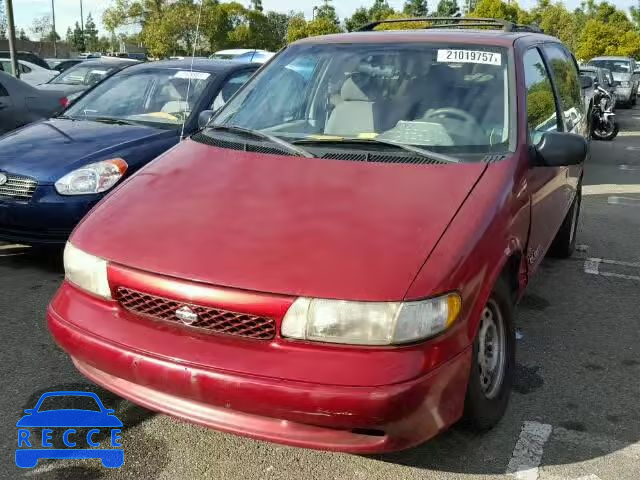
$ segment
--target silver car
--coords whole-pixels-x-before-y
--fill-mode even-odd
[[[586,65],[607,69],[611,71],[615,82],[616,95],[618,103],[626,107],[630,107],[631,105],[635,105],[640,83],[640,68],[634,59],[630,57],[614,56],[604,56],[591,59]]]

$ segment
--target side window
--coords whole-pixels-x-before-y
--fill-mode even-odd
[[[558,116],[556,110],[555,98],[549,76],[541,56],[537,48],[531,48],[525,54],[523,60],[524,64],[526,91],[527,89],[527,119],[529,132],[533,143],[536,144],[541,140],[542,135],[546,132],[558,130]]]
[[[253,74],[254,70],[245,71],[237,72],[231,75],[227,80],[214,100],[211,108],[215,111],[225,105],[228,101],[237,91]]]
[[[9,95],[9,94],[6,88],[1,84],[0,85],[0,97],[8,97]]]
[[[584,106],[579,77],[575,63],[572,58],[562,46],[555,44],[544,45],[545,53],[547,57],[552,75],[554,79],[564,118],[566,131],[572,131],[582,119],[584,115]]]

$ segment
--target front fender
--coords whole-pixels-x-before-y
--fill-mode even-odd
[[[518,258],[517,290],[521,290],[526,283],[526,247],[530,223],[530,201],[525,178],[526,160],[523,153],[519,158],[515,155],[509,159],[490,164],[484,175],[467,199],[429,257],[423,265],[407,293],[406,299],[416,299],[451,291],[460,292],[463,304],[459,322],[465,323],[455,328],[458,344],[467,346],[472,343],[477,331],[480,314],[498,278],[511,258]]]

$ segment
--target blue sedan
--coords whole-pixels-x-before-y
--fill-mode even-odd
[[[77,223],[110,189],[180,141],[185,136],[192,134],[247,81],[260,65],[223,61],[191,59],[140,64],[126,68],[84,94],[60,116],[24,127],[0,138],[0,240],[37,246],[56,246],[64,243]]]

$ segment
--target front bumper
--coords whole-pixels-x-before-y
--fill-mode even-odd
[[[64,244],[74,228],[84,216],[97,202],[101,196],[94,195],[80,196],[60,196],[52,185],[40,185],[29,200],[19,200],[0,196],[0,240],[38,246],[60,246]]]
[[[295,342],[291,345],[207,336],[202,338],[149,321],[132,320],[116,305],[91,297],[65,282],[52,302],[47,315],[50,332],[58,344],[69,353],[78,370],[94,382],[142,406],[212,428],[253,438],[309,448],[360,453],[374,453],[404,449],[426,441],[458,420],[462,414],[472,352],[468,346],[434,368],[426,368],[417,376],[407,371],[415,362],[421,349],[428,350],[428,344],[406,348],[391,349],[318,347]],[[236,349],[236,371],[223,364],[223,357],[228,363]],[[280,362],[290,375],[273,376]],[[163,342],[155,351],[150,351],[145,342]],[[130,342],[123,344],[121,332],[127,332]],[[220,362],[206,361],[219,354]],[[181,344],[188,345],[190,356],[183,350]],[[307,371],[306,380],[297,374]],[[316,365],[309,364],[315,353]]]

